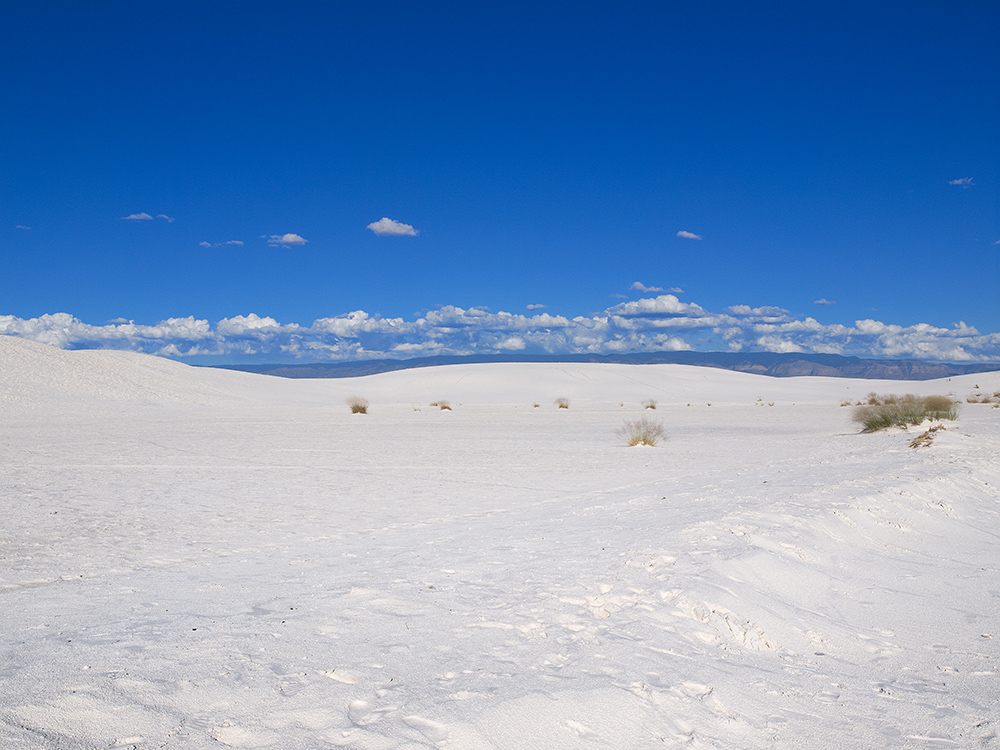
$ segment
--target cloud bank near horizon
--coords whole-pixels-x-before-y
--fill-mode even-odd
[[[65,312],[26,319],[0,314],[0,334],[17,336],[66,349],[121,349],[171,357],[214,357],[265,362],[286,361],[304,362],[521,352],[544,354],[600,354],[659,351],[708,350],[826,353],[882,358],[911,358],[964,362],[1000,360],[1000,333],[983,334],[962,322],[945,329],[922,323],[903,327],[869,319],[855,321],[853,325],[823,324],[811,317],[797,317],[780,307],[733,305],[718,313],[666,294],[619,303],[599,313],[571,318],[547,313],[523,315],[477,307],[466,309],[447,305],[411,320],[385,318],[359,310],[342,315],[317,319],[307,326],[250,313],[222,319],[214,323],[193,317],[171,318],[149,326],[119,319],[103,325],[90,325]]]

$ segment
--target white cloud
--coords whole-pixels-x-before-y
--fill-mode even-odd
[[[511,336],[501,340],[496,344],[496,348],[503,351],[518,351],[526,348],[526,343],[521,337],[515,336]]]
[[[771,306],[764,306],[753,308],[747,305],[737,305],[724,308],[725,312],[730,314],[744,317],[771,318],[777,317],[784,318],[789,314],[789,311],[779,307]]]
[[[700,306],[681,302],[674,295],[660,295],[654,298],[646,298],[619,304],[606,311],[611,314],[623,316],[676,315],[693,315],[700,316],[706,313]]]
[[[390,219],[387,217],[382,217],[379,221],[369,224],[366,228],[381,236],[416,236],[420,233],[413,226]]]
[[[361,310],[316,320],[311,324],[281,323],[272,317],[249,313],[225,318],[214,324],[192,317],[171,318],[148,326],[120,318],[103,325],[89,325],[64,312],[26,319],[0,315],[0,334],[15,335],[65,348],[101,348],[124,349],[177,357],[200,355],[249,356],[263,362],[296,359],[304,361],[357,359],[438,354],[482,354],[518,351],[555,354],[632,352],[700,349],[746,351],[841,353],[867,357],[901,357],[959,361],[1000,360],[1000,333],[984,334],[961,322],[948,329],[920,323],[906,327],[868,319],[847,324],[823,324],[810,317],[798,318],[777,307],[732,306],[719,314],[678,300],[670,294],[615,304],[603,312],[572,318],[541,312],[524,315],[486,309],[445,306],[410,319],[386,318]]]
[[[645,293],[656,293],[664,291],[663,287],[647,286],[637,280],[631,284],[630,289]]]
[[[542,304],[527,304],[526,309],[530,311],[541,309],[546,309],[548,305]]]
[[[291,233],[287,233],[283,235],[277,235],[265,236],[269,247],[274,247],[283,246],[281,247],[301,246],[307,243],[307,240],[297,234]]]
[[[218,333],[224,336],[242,335],[250,332],[273,331],[283,328],[274,318],[268,317],[263,318],[253,313],[244,316],[240,315],[220,320],[217,324],[216,329]]]
[[[154,220],[153,216],[145,212],[136,213],[121,217],[122,220],[137,220],[141,221]],[[163,219],[170,223],[174,223],[175,219],[165,214],[160,213],[156,215],[155,219]]]
[[[245,242],[237,240],[232,240],[224,242],[216,243],[211,243],[207,241],[203,241],[199,243],[200,246],[208,248],[226,246],[230,245],[239,246],[243,246]]]
[[[813,302],[814,305],[831,306],[836,305],[836,301],[832,301],[822,298]]]
[[[972,177],[967,178],[961,178],[949,181],[948,184],[962,187],[963,188],[968,188],[976,185],[975,184]]]
[[[699,240],[703,240],[703,237],[694,233],[684,230],[682,230],[677,232],[676,236],[680,238]]]
[[[805,351],[801,346],[778,336],[762,336],[757,341],[757,345],[765,351],[777,353],[800,353]]]
[[[29,230],[33,229],[29,226],[21,225],[16,225],[16,229],[25,230]]]
[[[684,290],[678,287],[672,287],[667,290],[667,291],[672,294],[683,294]]]

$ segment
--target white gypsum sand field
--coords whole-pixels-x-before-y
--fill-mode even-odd
[[[421,748],[881,748],[996,747],[1000,715],[1000,408],[968,403],[927,448],[908,447],[918,429],[861,435],[840,402],[875,392],[954,393],[1000,390],[1000,372],[918,383],[814,378],[779,379],[678,365],[516,364],[435,367],[352,379],[300,381],[197,368],[126,352],[70,352],[0,336],[0,650],[0,747],[7,748]],[[662,421],[668,436],[655,447],[627,447],[615,430],[640,415]],[[368,415],[352,415],[344,401],[355,394],[371,401]],[[446,398],[453,411],[428,406]]]

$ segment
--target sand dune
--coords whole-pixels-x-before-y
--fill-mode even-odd
[[[639,748],[989,747],[996,743],[1000,698],[1000,572],[996,552],[1000,531],[1000,409],[972,403],[925,448],[909,448],[914,432],[861,435],[839,402],[870,392],[967,393],[1000,391],[1000,373],[915,383],[767,377],[672,365],[463,365],[388,373],[350,380],[296,381],[201,368],[120,352],[69,352],[0,336],[0,512],[0,746],[16,750],[48,748]],[[645,415],[662,421],[669,437],[655,448],[626,448],[615,432],[623,420]],[[369,415],[349,415],[343,399],[356,392],[373,402]],[[452,401],[450,413],[429,407],[438,398]],[[647,397],[661,402],[655,412],[641,409]],[[570,398],[570,410],[556,409],[556,396]]]
[[[558,396],[582,403],[640,402],[652,398],[663,404],[692,402],[743,403],[756,401],[807,402],[857,400],[872,390],[881,393],[951,393],[962,399],[973,391],[974,383],[987,392],[1000,389],[1000,372],[958,376],[941,380],[904,382],[817,377],[776,378],[696,366],[569,363],[522,363],[454,365],[397,371],[364,377],[329,380],[289,380],[234,371],[191,367],[169,360],[128,352],[104,351],[67,351],[10,336],[0,336],[0,403],[83,408],[92,403],[105,407],[112,403],[133,405],[180,404],[219,406],[245,403],[337,405],[350,395],[361,394],[377,403],[421,405],[439,399],[468,404],[551,404]]]

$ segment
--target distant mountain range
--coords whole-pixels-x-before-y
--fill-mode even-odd
[[[955,364],[913,360],[868,359],[830,354],[698,352],[656,352],[646,353],[599,355],[536,355],[444,356],[407,359],[385,359],[330,363],[251,365],[214,365],[210,366],[289,378],[337,378],[361,376],[406,369],[456,364],[514,362],[574,362],[644,364],[679,364],[710,367],[779,377],[816,376],[895,380],[925,380],[967,374],[1000,370],[1000,363]]]

